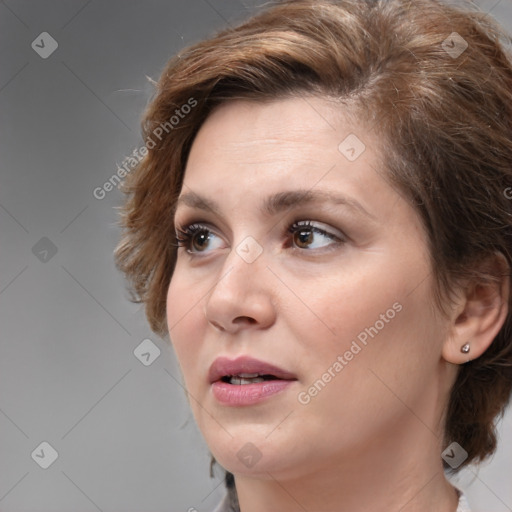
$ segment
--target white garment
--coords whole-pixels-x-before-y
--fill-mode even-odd
[[[459,494],[459,500],[458,507],[456,512],[471,512],[465,496],[464,495],[460,490],[458,490]]]

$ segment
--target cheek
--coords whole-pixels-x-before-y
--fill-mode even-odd
[[[305,428],[315,428],[315,423],[310,427],[310,419],[322,417],[322,431],[328,446],[346,442],[350,445],[358,439],[370,439],[397,428],[399,421],[415,420],[411,410],[421,417],[426,409],[425,403],[435,403],[435,397],[430,396],[436,388],[434,380],[436,375],[435,369],[438,359],[435,350],[437,328],[426,317],[423,301],[430,290],[420,287],[412,294],[399,288],[355,297],[337,304],[328,320],[336,327],[337,333],[334,343],[319,343],[318,339],[310,336],[311,351],[308,360],[307,380],[302,389],[307,395],[301,395],[301,404],[310,401],[300,409]]]
[[[341,348],[359,335],[364,341],[364,332],[376,326],[379,333],[385,331],[389,324],[400,322],[401,311],[406,296],[409,292],[408,277],[388,267],[388,272],[381,272],[387,266],[377,263],[365,269],[348,273],[343,269],[329,272],[328,277],[310,282],[309,286],[302,288],[301,293],[302,304],[298,305],[295,315],[302,316],[302,321],[295,324],[304,326],[305,318],[310,319],[308,329],[301,332],[323,333],[333,341],[324,345],[332,348],[334,344]],[[307,312],[303,309],[307,305]]]
[[[189,376],[195,371],[194,365],[198,360],[198,355],[201,348],[200,342],[203,338],[201,333],[204,323],[204,318],[202,297],[197,288],[189,285],[185,280],[180,277],[180,273],[175,271],[168,288],[166,308],[170,339],[174,349],[186,383],[188,388]]]
[[[421,374],[431,370],[437,361],[442,335],[440,327],[433,315],[430,305],[432,298],[432,279],[429,275],[429,263],[418,259],[414,265],[380,261],[360,272],[347,273],[340,271],[331,273],[329,279],[324,279],[304,288],[302,298],[309,310],[306,315],[301,307],[302,320],[298,320],[299,310],[296,314],[294,338],[298,341],[302,339],[309,354],[311,372],[307,377],[320,378],[340,356],[344,356],[343,369],[350,366],[353,379],[346,385],[352,387],[360,379],[367,381],[369,367],[378,375],[382,374],[391,384],[403,385],[400,376],[411,378],[411,368]]]

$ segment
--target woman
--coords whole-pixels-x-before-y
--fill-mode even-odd
[[[278,3],[246,22],[181,52],[167,64],[144,118],[145,157],[126,180],[122,224],[125,232],[116,252],[116,263],[131,281],[135,300],[144,302],[152,330],[163,336],[169,334],[179,361],[193,414],[214,457],[225,470],[228,493],[217,511],[422,511],[451,512],[469,510],[462,494],[447,481],[443,468],[453,472],[491,455],[497,446],[494,424],[509,400],[512,383],[512,348],[510,296],[510,267],[512,252],[512,204],[506,191],[512,185],[512,66],[503,48],[504,33],[484,15],[451,8],[434,0],[303,0]]]

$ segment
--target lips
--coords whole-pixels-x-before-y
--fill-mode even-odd
[[[251,375],[264,376],[265,380],[297,380],[296,376],[290,372],[269,363],[246,356],[242,356],[235,359],[230,359],[223,357],[217,358],[210,367],[208,377],[210,384],[214,383],[221,380],[225,380],[231,377]]]

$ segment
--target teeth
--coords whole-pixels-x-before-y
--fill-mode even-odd
[[[259,374],[257,373],[241,373],[236,376],[238,377],[247,378],[254,378],[259,376]]]
[[[266,381],[264,380],[266,379],[254,377],[256,378],[244,378],[240,376],[240,378],[238,377],[233,376],[230,380],[230,384],[237,385],[241,385],[257,383]],[[246,374],[241,374],[244,375],[248,375]]]

